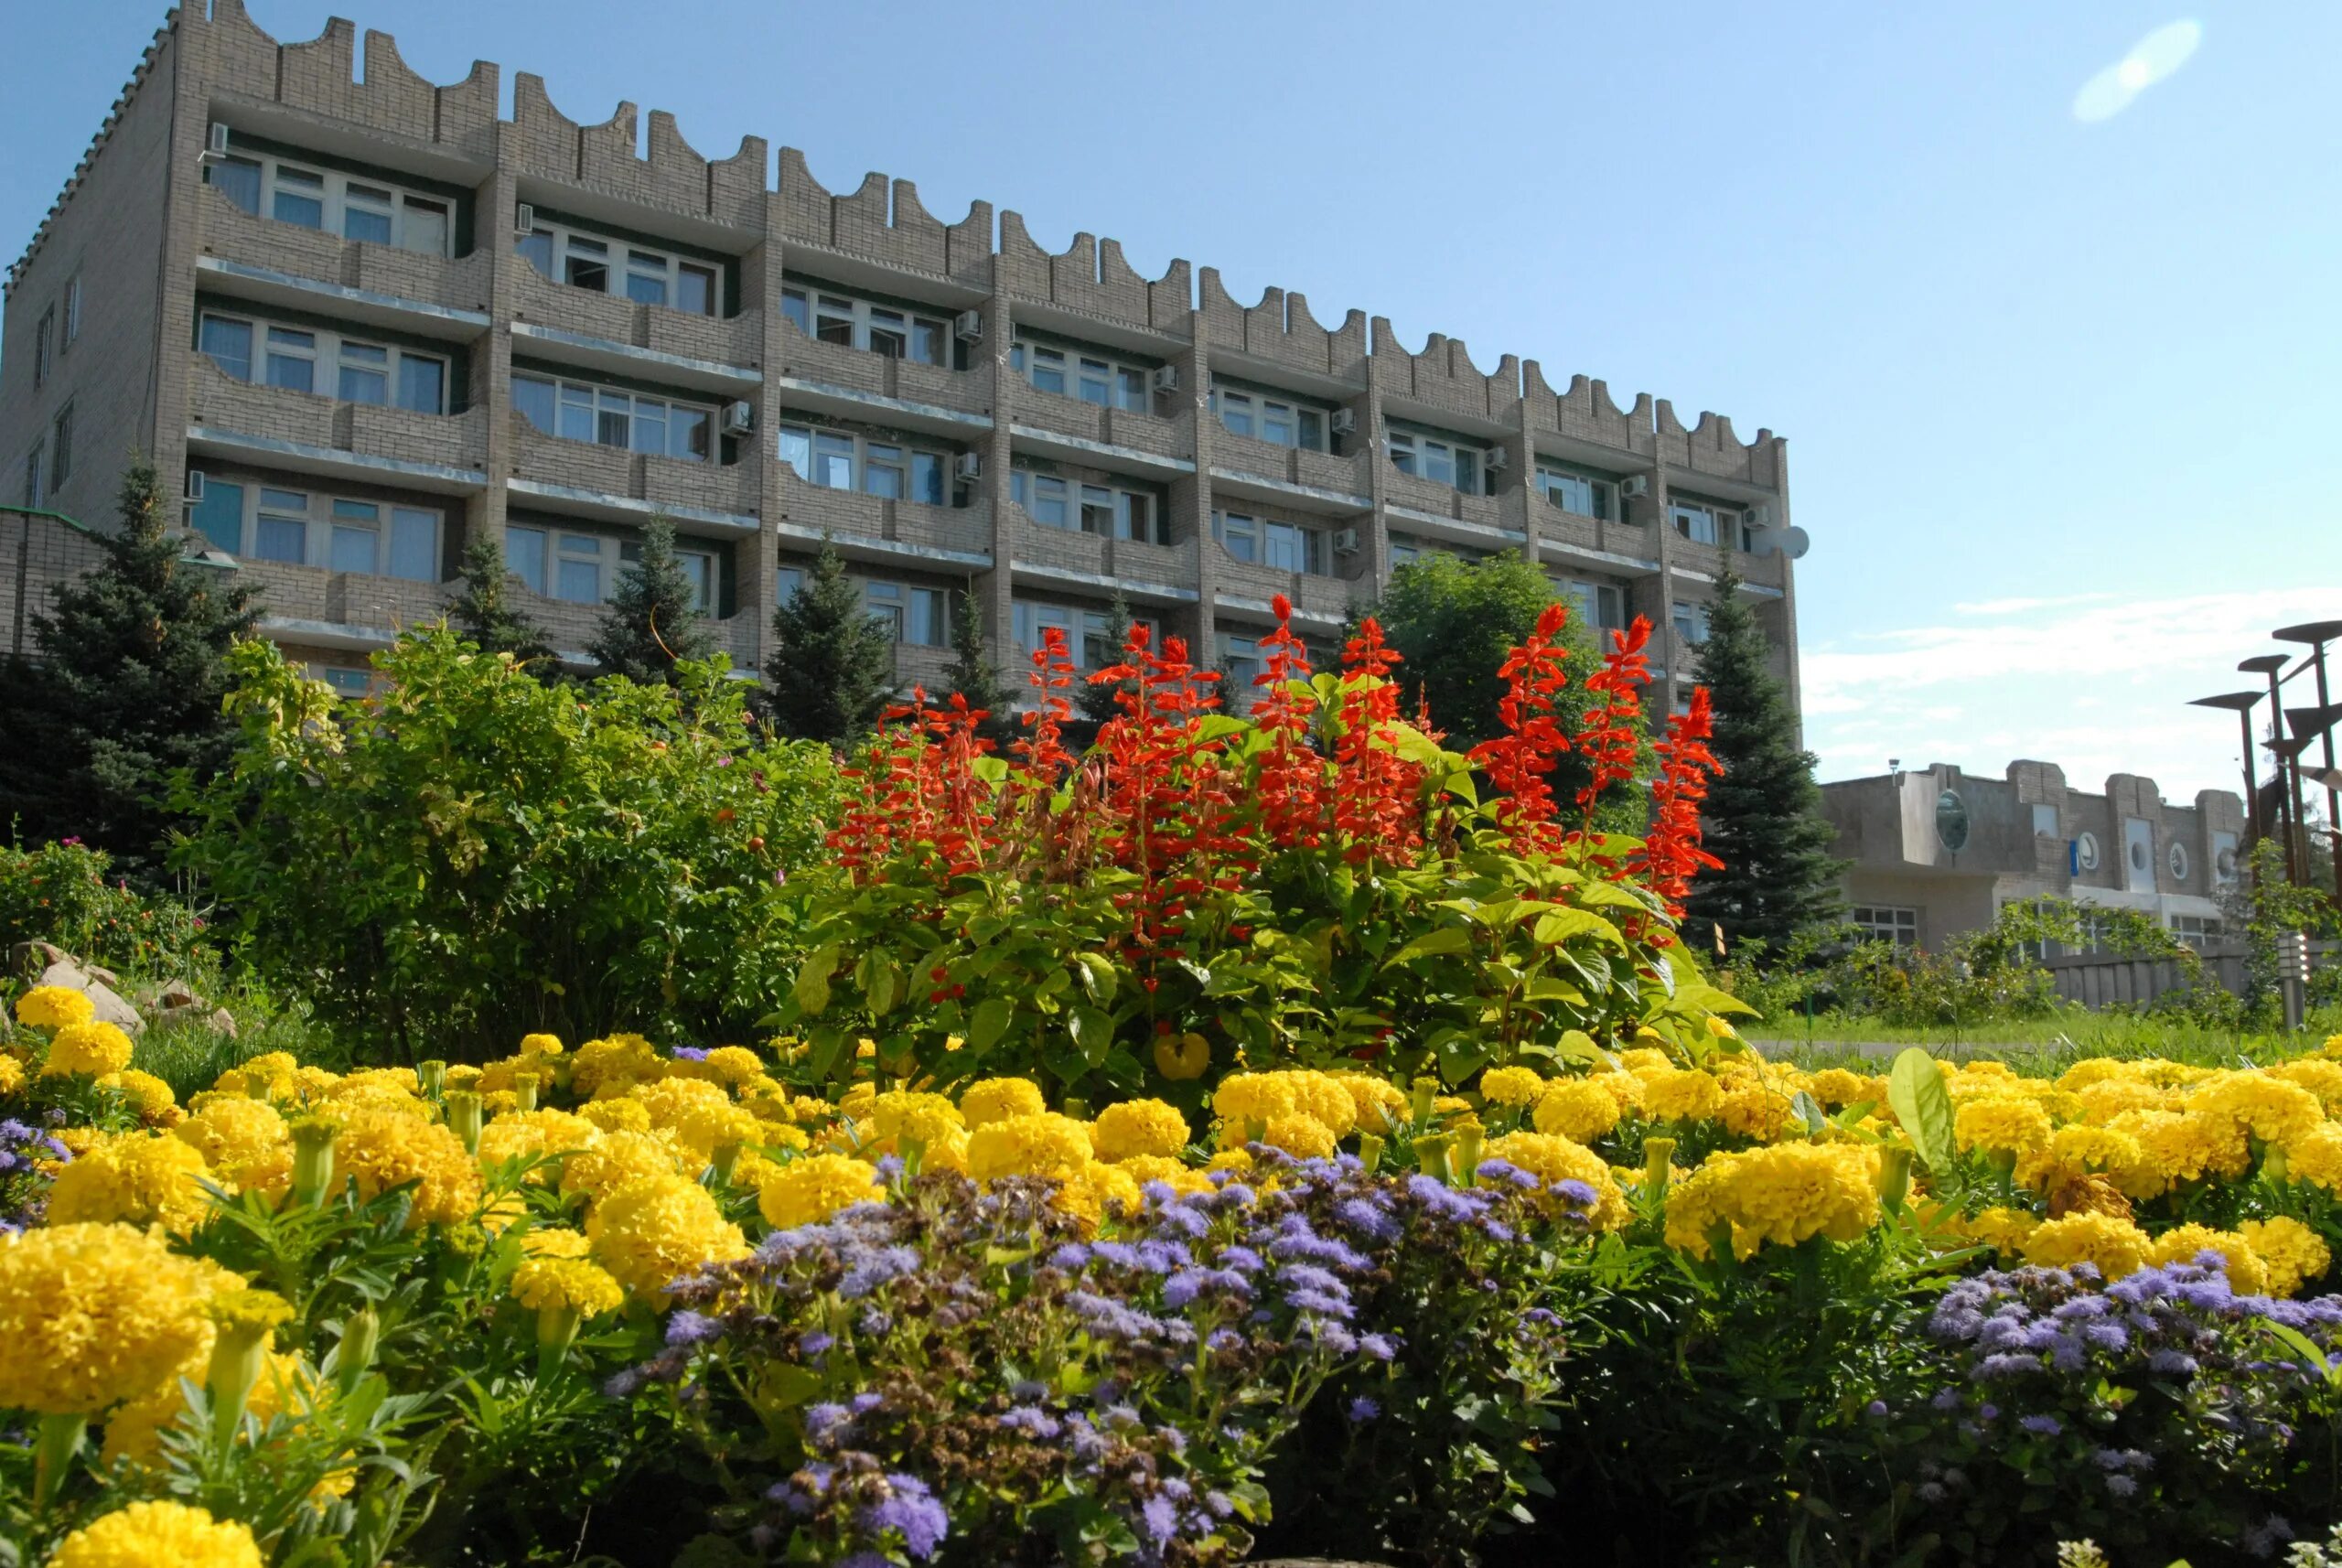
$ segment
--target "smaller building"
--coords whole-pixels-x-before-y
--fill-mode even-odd
[[[2230,791],[2204,790],[2187,806],[2165,801],[2152,779],[2116,773],[2096,795],[2068,788],[2063,769],[2050,763],[2018,759],[1998,779],[1969,775],[1948,763],[1822,785],[1825,811],[1837,831],[1835,854],[1850,863],[1842,883],[1853,922],[1883,940],[1939,950],[1953,936],[1988,925],[2003,905],[2047,895],[2149,913],[2183,940],[2197,944],[2220,931],[2220,899],[2239,877],[2245,819],[2241,797]]]

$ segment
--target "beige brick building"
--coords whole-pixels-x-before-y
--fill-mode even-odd
[[[1052,624],[1081,650],[1113,595],[1240,677],[1281,590],[1318,650],[1399,564],[1422,552],[1523,552],[1601,624],[1651,618],[1660,703],[1671,703],[1719,570],[1746,578],[1792,693],[1797,676],[1784,442],[1765,430],[1746,444],[1713,413],[1686,428],[1667,402],[1638,394],[1628,410],[1584,375],[1556,392],[1536,363],[1506,355],[1487,373],[1450,338],[1408,352],[1380,317],[1322,325],[1297,292],[1238,305],[1210,267],[1139,277],[1114,242],[1080,233],[1062,255],[1039,249],[1017,215],[979,201],[955,224],[929,214],[911,182],[874,175],[847,195],[820,188],[799,153],[751,137],[723,160],[694,152],[666,113],[574,124],[524,72],[501,118],[498,66],[437,87],[409,71],[389,36],[336,19],[317,40],[280,46],[232,0],[196,0],[169,17],[8,281],[0,359],[0,499],[103,524],[124,456],[140,448],[188,483],[188,521],[264,591],[269,633],[347,688],[399,627],[438,614],[468,537],[500,536],[531,610],[565,652],[580,650],[643,521],[659,511],[674,521],[722,642],[741,667],[759,662],[772,609],[828,536],[897,634],[897,676],[932,682],[946,663],[950,596],[973,593],[1004,667]],[[0,564],[15,565],[19,622],[88,546],[52,523],[0,516]]]
[[[2245,827],[2242,799],[2232,791],[2203,790],[2187,805],[2165,802],[2152,779],[2113,774],[2098,795],[2068,788],[2062,768],[2046,762],[2018,759],[2001,779],[1970,775],[1949,764],[1822,785],[1823,810],[1839,832],[1833,853],[1850,862],[1843,886],[1854,922],[1879,938],[1940,951],[1952,936],[1990,924],[2003,904],[2042,896],[2142,911],[2192,943],[2220,932],[2220,897],[2236,886]]]

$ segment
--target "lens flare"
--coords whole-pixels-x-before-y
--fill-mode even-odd
[[[2103,122],[2124,111],[2141,92],[2173,75],[2193,56],[2201,42],[2202,27],[2196,20],[2183,19],[2160,27],[2139,40],[2122,59],[2093,74],[2077,93],[2071,109],[2076,119],[2086,124]]]

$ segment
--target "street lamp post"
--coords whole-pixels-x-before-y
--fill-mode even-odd
[[[2270,745],[2276,760],[2277,818],[2283,838],[2287,880],[2299,886],[2303,876],[2296,847],[2295,820],[2287,809],[2293,793],[2286,784],[2287,754],[2278,748],[2283,740],[2283,719],[2278,677],[2288,660],[2284,654],[2268,654],[2247,659],[2237,665],[2239,671],[2266,676],[2272,717]]]
[[[2330,776],[2336,769],[2337,759],[2333,730],[2337,715],[2329,694],[2326,655],[2326,644],[2342,637],[2342,620],[2328,620],[2280,628],[2272,634],[2275,639],[2309,645],[2309,659],[2315,671],[2318,706],[2312,722],[2322,743],[2325,770]],[[2329,782],[2326,787],[2327,801],[2326,823],[2329,840],[2335,849],[2334,864],[2337,899],[2342,899],[2342,794]],[[2295,723],[2297,735],[2302,714],[2288,714]]]
[[[2248,691],[2222,694],[2194,700],[2189,704],[2234,711],[2239,715],[2242,750],[2242,765],[2246,785],[2245,800],[2247,805],[2249,838],[2256,840],[2262,836],[2258,797],[2257,771],[2254,759],[2255,743],[2251,729],[2251,712],[2260,700],[2260,693]]]

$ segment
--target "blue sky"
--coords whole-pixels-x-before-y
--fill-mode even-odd
[[[609,0],[409,0],[354,13],[435,81],[454,81],[482,56],[537,74],[571,116],[598,121],[620,97],[673,111],[699,149],[721,156],[747,131],[805,149],[817,177],[848,189],[871,167],[909,178],[948,220],[977,197],[1019,210],[1048,246],[1082,229],[1118,238],[1150,275],[1173,255],[1219,267],[1240,299],[1272,283],[1305,292],[1322,320],[1357,306],[1389,317],[1411,345],[1435,329],[1466,339],[1484,370],[1507,350],[1610,382],[1789,437],[1794,514],[1814,541],[1799,577],[1809,737],[1830,778],[1939,759],[1993,773],[2018,754],[2060,761],[2079,784],[2119,768],[2150,773],[2175,800],[2236,778],[2233,722],[2183,701],[2240,683],[2231,668],[2281,623],[2342,616],[2341,166],[2332,81],[2342,57],[2342,5],[2061,3],[1700,5],[1095,4],[623,5]],[[48,207],[161,15],[160,5],[87,0],[16,10],[1,106],[0,243],[13,251]],[[2194,55],[2105,120],[2077,119],[2076,94],[2146,36],[2182,18],[2201,25]],[[300,0],[252,0],[257,20],[285,40],[313,37],[332,7]]]

